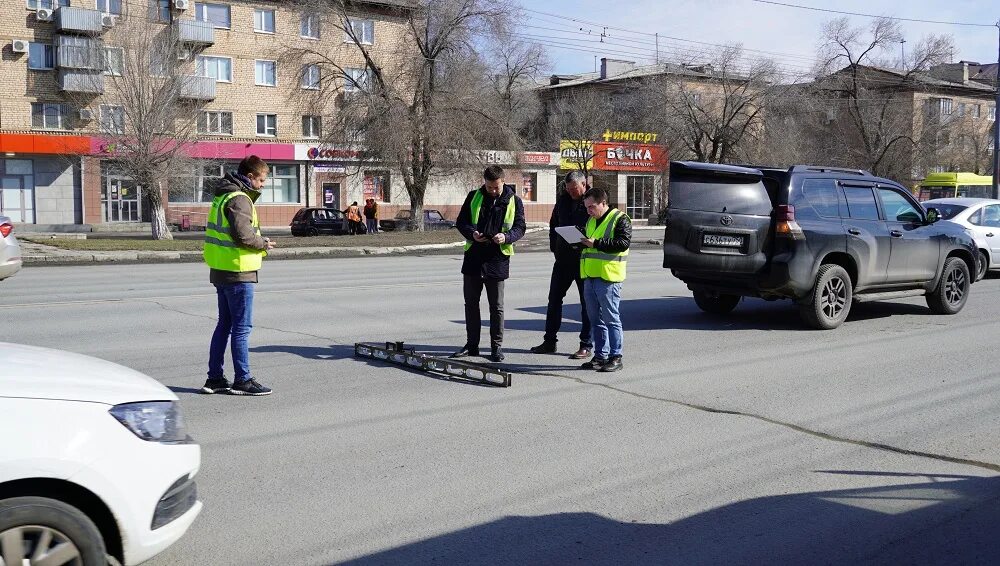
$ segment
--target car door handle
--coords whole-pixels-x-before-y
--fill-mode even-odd
[[[855,236],[859,236],[861,233],[861,231],[857,229],[851,228],[850,228],[846,231],[850,234]]]
[[[903,236],[903,232],[897,230],[893,230],[889,232],[891,236],[894,237],[898,238]]]

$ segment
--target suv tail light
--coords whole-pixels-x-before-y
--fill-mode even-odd
[[[776,225],[775,228],[776,235],[782,237],[790,237],[794,240],[803,240],[805,235],[795,220],[794,206],[790,205],[780,205],[776,207],[775,214]]]
[[[5,222],[6,223],[0,224],[0,236],[6,238],[13,230],[13,225]]]

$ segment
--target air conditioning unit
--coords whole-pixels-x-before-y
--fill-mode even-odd
[[[181,61],[186,61],[190,59],[192,54],[190,50],[186,49],[180,49],[177,55],[177,59]]]
[[[113,15],[108,14],[104,14],[101,19],[103,27],[113,27],[117,21],[117,17]]]
[[[29,40],[14,39],[11,44],[12,51],[15,53],[28,53],[29,49]]]
[[[173,0],[173,5],[176,10],[187,10],[189,7],[189,0]]]
[[[93,110],[88,108],[81,108],[79,111],[79,119],[82,121],[89,121],[93,119]]]
[[[38,9],[36,12],[36,21],[52,21],[54,16],[53,10],[49,9]]]

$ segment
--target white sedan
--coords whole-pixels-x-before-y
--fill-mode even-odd
[[[12,276],[20,270],[22,266],[21,250],[18,242],[13,233],[14,227],[10,217],[0,215],[0,281]]]
[[[69,352],[0,342],[0,430],[4,436],[0,453],[0,564],[24,566],[31,564],[61,564],[104,565],[109,557],[127,565],[143,562],[177,541],[187,530],[201,510],[194,480],[200,466],[200,447],[191,440],[184,428],[175,394],[152,378],[117,364]]]
[[[945,198],[925,201],[921,203],[926,209],[934,208],[938,210],[941,219],[961,225],[971,232],[979,250],[979,271],[976,279],[982,279],[989,270],[1000,269],[1000,200],[977,198]]]

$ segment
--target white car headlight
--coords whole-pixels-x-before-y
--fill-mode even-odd
[[[168,401],[158,401],[154,402],[141,402],[116,405],[108,412],[127,428],[141,439],[152,442],[171,443],[187,443],[192,441],[186,432],[181,414],[177,403]]]

